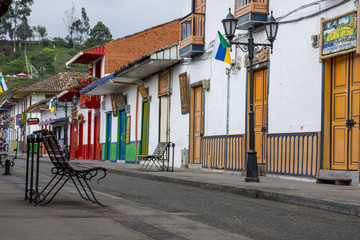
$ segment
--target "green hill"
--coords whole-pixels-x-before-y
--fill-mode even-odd
[[[66,69],[65,63],[73,57],[79,51],[73,48],[69,48],[65,47],[60,44],[50,41],[32,41],[26,42],[26,47],[24,43],[22,43],[21,50],[17,42],[16,47],[16,52],[13,51],[14,45],[12,41],[0,41],[0,72],[2,72],[9,90],[4,94],[0,94],[0,103],[4,101],[12,93],[33,83],[58,73],[66,71],[73,71],[75,70]],[[28,74],[27,68],[26,68],[25,53],[29,61],[36,69],[38,73],[37,77],[30,78],[26,77],[13,77],[22,72]],[[85,69],[84,65],[80,65],[79,68]]]

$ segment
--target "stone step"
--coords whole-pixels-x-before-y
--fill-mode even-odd
[[[348,178],[343,178],[327,177],[317,177],[316,179],[316,183],[330,184],[341,185],[351,185],[352,179]]]

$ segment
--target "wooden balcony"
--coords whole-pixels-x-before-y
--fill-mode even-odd
[[[85,95],[81,94],[80,97],[80,107],[81,109],[92,108],[100,108],[100,96],[90,95]]]
[[[192,13],[183,18],[180,22],[180,37],[181,35],[179,50],[179,55],[182,57],[188,57],[190,58],[195,56],[204,52],[204,25],[205,15],[202,13]]]
[[[267,21],[268,4],[268,0],[235,0],[235,7],[234,18],[238,18],[238,22],[237,27],[239,29],[247,30],[249,25],[254,25],[252,26],[256,27],[262,24]]]

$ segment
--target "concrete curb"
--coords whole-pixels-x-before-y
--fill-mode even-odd
[[[218,191],[232,193],[252,198],[270,200],[316,208],[335,212],[360,216],[360,204],[339,202],[327,199],[322,199],[296,194],[291,194],[265,190],[263,189],[239,186],[233,186],[208,182],[197,180],[191,180],[178,177],[160,176],[150,172],[122,170],[122,169],[107,168],[109,172],[119,174],[125,176],[135,177],[149,180],[172,183],[195,187],[208,190]],[[25,159],[22,155],[17,158]],[[40,161],[45,161],[44,159],[40,159]]]
[[[127,171],[116,169],[108,169],[109,172],[116,173],[126,176],[135,177],[141,178],[149,180],[165,182],[190,186],[196,187],[204,189],[231,193],[238,194],[244,196],[253,198],[277,201],[311,207],[335,212],[360,216],[360,204],[343,203],[325,199],[320,199],[304,196],[293,194],[289,194],[246,187],[235,186],[231,186],[213,183],[197,181],[173,177],[161,176],[156,175],[144,172],[137,172]]]

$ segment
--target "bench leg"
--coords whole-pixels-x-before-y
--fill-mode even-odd
[[[56,191],[52,196],[50,199],[45,202],[44,202],[53,191],[63,178],[66,175],[61,175],[61,176],[52,187],[46,195],[44,195],[44,192],[50,185],[55,179],[58,175],[57,173],[41,192],[36,197],[36,202],[34,203],[41,205],[39,206],[44,206],[50,203],[61,189],[66,184],[70,177],[67,177],[66,179]],[[40,199],[42,195],[43,197],[44,198]]]
[[[79,176],[75,175],[75,176],[81,187],[81,188],[86,196],[86,197],[81,193],[80,189],[77,185],[75,181],[72,176],[71,178],[75,186],[81,197],[85,200],[90,201],[99,205],[103,207],[105,207],[105,205],[104,205],[97,200],[92,190],[87,181],[84,177],[85,176]],[[82,184],[82,180],[84,182],[86,186],[84,186],[83,182]]]

